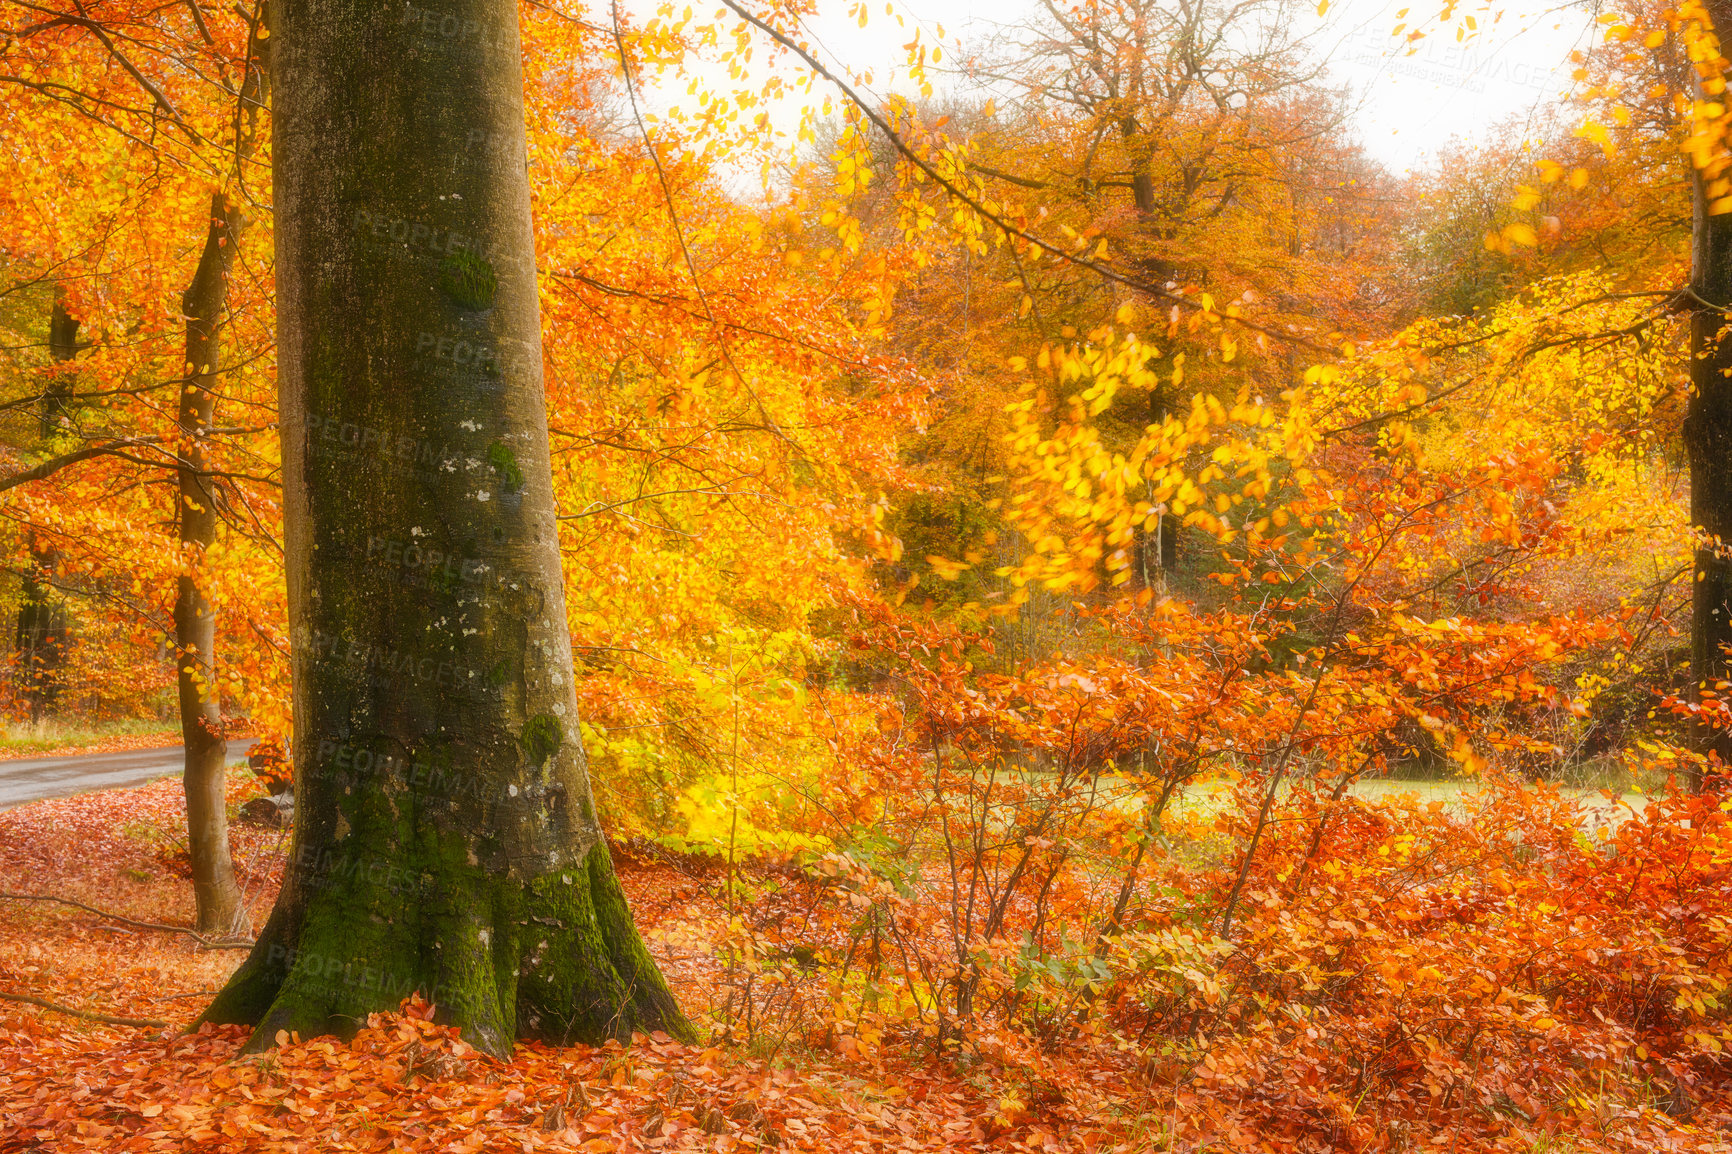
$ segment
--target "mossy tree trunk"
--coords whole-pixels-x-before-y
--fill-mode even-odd
[[[271,9],[280,391],[295,714],[296,827],[283,891],[254,951],[205,1014],[207,1020],[256,1024],[251,1047],[266,1048],[280,1030],[343,1034],[417,990],[481,1049],[504,1054],[517,1037],[593,1042],[653,1028],[688,1037],[691,1032],[635,929],[596,818],[579,733],[549,459],[522,104],[517,8],[508,0],[448,0],[429,8],[334,0],[277,0]]]
[[[227,935],[241,929],[242,908],[228,840],[225,780],[226,749],[215,663],[216,616],[202,584],[206,554],[214,543],[217,524],[217,485],[207,468],[206,446],[215,410],[214,386],[221,371],[219,339],[227,308],[227,292],[241,220],[239,208],[220,191],[212,194],[206,241],[192,281],[181,300],[185,326],[185,358],[178,413],[181,441],[176,472],[177,515],[182,565],[174,608],[178,701],[184,748],[183,778],[189,830],[189,853],[196,904],[196,926],[200,931]]]
[[[1692,678],[1698,689],[1718,690],[1714,702],[1727,700],[1723,683],[1732,678],[1732,498],[1732,317],[1732,214],[1713,215],[1709,211],[1703,173],[1695,174],[1691,290],[1694,297],[1691,319],[1691,391],[1684,429],[1691,478],[1691,520],[1705,536],[1695,553],[1692,624]],[[1702,737],[1706,751],[1717,755],[1722,763],[1732,763],[1732,729],[1704,725]],[[1732,26],[1732,0],[1714,0],[1707,6],[1717,28]]]

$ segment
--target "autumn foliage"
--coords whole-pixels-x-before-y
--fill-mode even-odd
[[[943,44],[910,32],[910,96],[880,101],[807,45],[791,4],[626,19],[535,2],[521,10],[555,492],[585,749],[638,921],[705,1042],[478,1056],[415,997],[345,1040],[287,1038],[273,1055],[236,1060],[241,1032],[140,1030],[59,1012],[187,1023],[236,960],[188,932],[183,816],[168,784],[0,814],[0,1000],[0,1061],[0,1149],[729,1149],[747,1145],[1115,1150],[1727,1150],[1732,1118],[1732,806],[1708,733],[1728,727],[1727,685],[1692,685],[1688,645],[1695,550],[1685,458],[1692,180],[1727,196],[1723,63],[1706,9],[1620,5],[1576,59],[1578,90],[1527,138],[1492,133],[1433,171],[1397,179],[1361,149],[1283,6],[1062,5],[974,62],[994,98],[931,88]],[[268,120],[245,152],[236,128],[257,13],[129,5],[10,7],[0,80],[0,329],[0,544],[8,612],[65,623],[50,669],[15,645],[5,710],[140,717],[166,708],[175,581],[189,573],[218,609],[217,694],[228,715],[293,748],[273,364]],[[222,507],[218,541],[189,551],[173,532],[181,311],[217,188],[247,203],[208,457]],[[256,931],[284,868],[281,836],[245,828],[233,844]],[[785,140],[765,109],[811,81],[816,96]],[[441,561],[385,541],[411,581],[436,579]],[[1200,72],[1173,45],[1208,32],[1223,60]],[[49,340],[61,313],[78,321],[72,346]],[[263,788],[231,770],[236,806]]]

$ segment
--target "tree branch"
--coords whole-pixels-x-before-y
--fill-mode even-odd
[[[45,479],[67,467],[85,460],[105,455],[128,456],[123,452],[128,447],[159,444],[166,439],[160,436],[138,438],[126,438],[80,449],[46,460],[33,467],[0,479],[0,492],[24,484]]]
[[[89,912],[107,920],[134,928],[182,934],[192,937],[205,949],[251,949],[254,943],[250,941],[231,941],[211,940],[189,928],[159,923],[138,921],[105,911],[74,900],[48,895],[24,894],[0,891],[0,899],[46,902],[65,905]]]

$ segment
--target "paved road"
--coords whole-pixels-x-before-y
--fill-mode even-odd
[[[137,785],[182,772],[184,753],[181,746],[109,753],[0,761],[0,809],[39,799],[72,795],[84,792]],[[227,742],[227,754],[231,760],[243,757],[253,740],[238,739]]]

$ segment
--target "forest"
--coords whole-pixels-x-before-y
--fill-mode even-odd
[[[1536,19],[1581,32],[1490,114],[1405,167],[1363,128],[1367,94],[1341,79],[1330,0],[1020,0],[984,13],[933,1],[716,0],[715,6],[542,0],[0,0],[0,1151],[499,1151],[1576,1152],[1732,1150],[1732,105],[1725,96],[1732,0],[1571,0]],[[1501,0],[1446,0],[1361,21],[1381,68],[1469,87],[1478,50],[1531,16]]]

